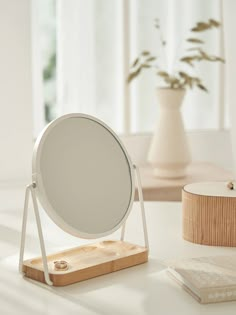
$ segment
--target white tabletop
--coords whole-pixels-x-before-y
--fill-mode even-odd
[[[234,248],[209,247],[190,243],[181,239],[181,203],[154,202],[146,203],[146,211],[150,244],[150,258],[148,263],[65,287],[56,288],[38,284],[24,279],[18,272],[18,259],[22,213],[24,195],[23,191],[17,190],[13,191],[3,190],[0,193],[0,287],[0,315],[17,314],[51,315],[78,314],[85,315],[89,314],[120,315],[158,314],[163,315],[189,314],[193,315],[208,314],[220,315],[235,314],[236,302],[201,305],[185,292],[172,280],[168,276],[165,271],[165,264],[169,259],[217,255],[228,255],[236,253]],[[45,213],[41,212],[42,222],[48,253],[75,246],[83,242],[59,230],[48,218]],[[138,204],[135,204],[127,225],[127,240],[139,244],[143,244],[140,214]],[[36,227],[32,212],[29,217],[26,258],[34,257],[40,255]],[[117,233],[110,238],[118,237]]]

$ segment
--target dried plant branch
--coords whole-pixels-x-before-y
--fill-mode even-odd
[[[184,63],[193,68],[197,65],[195,64],[202,61],[213,62],[226,62],[223,58],[208,53],[203,49],[204,41],[200,38],[194,36],[190,36],[185,40],[189,44],[193,46],[186,49],[187,54],[179,58],[180,63]],[[207,88],[203,84],[200,78],[191,75],[185,71],[180,70],[174,75],[163,70],[160,70],[155,73],[162,79],[169,88],[176,89],[183,89],[192,88],[196,87],[206,92],[208,92]],[[131,66],[131,70],[127,79],[128,84],[129,83],[139,76],[143,69],[159,69],[158,65],[153,63],[157,60],[157,57],[151,54],[148,50],[143,50],[140,55],[136,58]],[[201,32],[215,28],[220,28],[220,23],[214,19],[210,19],[206,22],[198,22],[190,31],[194,33]],[[167,42],[164,40],[160,31],[160,26],[159,19],[155,19],[154,24],[155,28],[159,31],[161,46],[162,44],[163,50]],[[190,51],[193,54],[189,54]]]

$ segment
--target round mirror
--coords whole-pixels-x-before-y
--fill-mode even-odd
[[[70,114],[58,118],[48,125],[39,137],[35,145],[33,157],[33,180],[36,184],[36,190],[40,203],[51,218],[57,225],[70,234],[84,238],[97,238],[110,234],[119,228],[125,221],[131,209],[134,197],[134,182],[133,167],[126,151],[116,134],[102,122],[91,116],[80,114]]]

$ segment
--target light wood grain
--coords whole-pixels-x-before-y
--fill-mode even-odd
[[[182,191],[182,214],[183,238],[191,242],[200,244],[220,246],[236,246],[236,196],[218,196],[202,195],[187,191],[188,184]],[[222,183],[222,190],[224,189],[225,183]]]
[[[50,278],[54,286],[63,286],[78,282],[116,271],[143,263],[148,262],[148,252],[147,248],[121,241],[104,241],[99,243],[83,246],[67,250],[47,256]],[[24,261],[23,267],[23,271],[26,277],[45,283],[42,260],[41,257]],[[69,266],[68,270],[60,271],[55,270],[54,265],[54,261],[62,260],[67,262]]]

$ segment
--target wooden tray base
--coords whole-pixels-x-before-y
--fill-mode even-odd
[[[121,241],[104,241],[99,243],[88,245],[78,247],[60,252],[47,256],[48,265],[50,278],[54,286],[63,286],[78,282],[116,271],[133,266],[144,263],[148,261],[148,248]],[[44,272],[43,270],[42,257],[24,261],[23,266],[23,271],[28,278],[45,283]],[[56,271],[54,262],[61,260],[68,262],[68,270]]]

